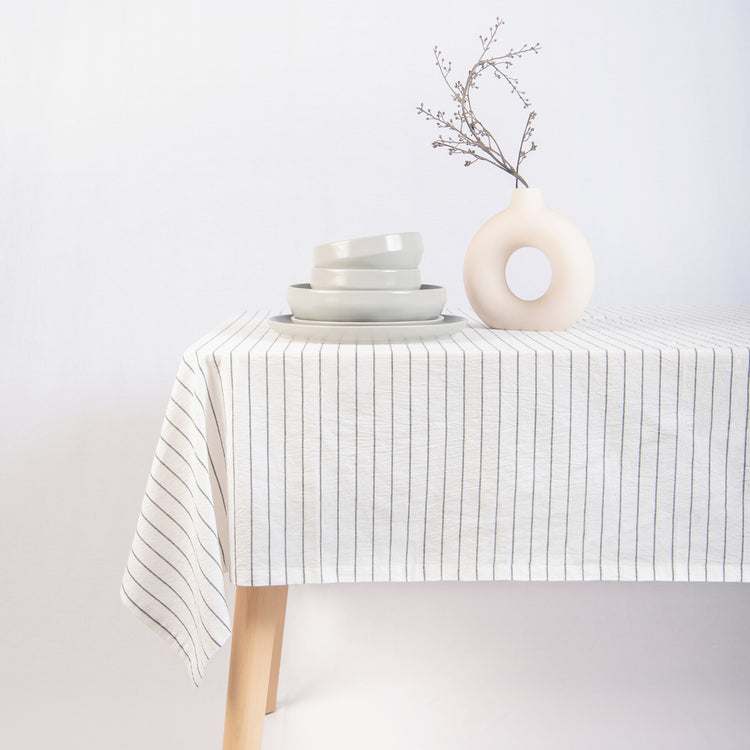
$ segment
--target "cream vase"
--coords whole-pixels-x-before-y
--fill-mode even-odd
[[[464,286],[471,305],[481,320],[491,328],[522,330],[564,330],[573,324],[582,314],[592,295],[595,275],[593,257],[585,238],[575,225],[563,216],[547,207],[538,188],[515,188],[508,208],[488,220],[479,230],[469,245],[464,264]],[[551,281],[548,289],[540,298],[531,301],[520,299],[508,287],[505,272],[507,263],[514,252],[523,247],[533,247],[545,253],[551,267]]]

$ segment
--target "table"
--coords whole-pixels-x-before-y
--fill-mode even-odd
[[[224,574],[237,587],[224,748],[260,747],[263,713],[274,709],[288,584],[347,581],[504,580],[654,580],[745,581],[750,573],[746,517],[750,351],[750,307],[595,309],[564,333],[490,330],[465,310],[470,324],[453,338],[366,345],[321,344],[283,338],[268,328],[267,314],[246,312],[221,325],[190,347],[181,361],[167,409],[121,589],[124,604],[182,654],[197,686],[211,657],[231,633]]]

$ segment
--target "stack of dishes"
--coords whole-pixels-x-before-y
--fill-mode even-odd
[[[320,245],[314,249],[315,264],[309,284],[290,285],[287,300],[293,314],[273,317],[270,321],[271,327],[283,334],[309,340],[357,343],[427,338],[453,334],[465,325],[465,319],[441,314],[447,297],[444,287],[422,284],[418,267],[423,253],[420,233],[410,232],[353,239]]]

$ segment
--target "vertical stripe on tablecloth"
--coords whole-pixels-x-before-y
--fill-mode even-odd
[[[421,343],[425,350],[426,358],[426,444],[427,447],[426,454],[425,489],[424,514],[424,528],[422,550],[422,570],[424,580],[427,580],[426,564],[428,504],[429,492],[429,487],[430,465],[429,459],[431,446],[430,443],[430,356],[429,349],[422,338]]]
[[[375,392],[370,377],[374,377],[375,365],[375,348],[373,344],[359,344],[354,349],[353,353],[355,377],[354,410],[354,456],[349,473],[353,473],[353,524],[355,548],[354,553],[353,578],[358,581],[373,580],[374,549],[371,545],[375,535],[375,518],[374,507],[376,483],[375,474],[375,445],[369,446],[369,440],[376,442],[375,406],[374,402]],[[368,356],[372,358],[369,365],[367,361]],[[368,519],[369,510],[374,511]],[[372,491],[372,497],[367,496]]]
[[[513,390],[515,394],[513,449],[513,463],[514,467],[513,476],[512,508],[510,522],[510,579],[514,581],[515,575],[516,527],[517,523],[518,497],[519,426],[520,422],[519,416],[520,408],[520,351],[511,338],[504,341],[515,354],[515,382]]]
[[[319,488],[318,501],[319,541],[319,562],[320,582],[323,583],[323,473],[323,452],[322,448],[323,442],[323,436],[322,427],[323,423],[322,394],[322,357],[323,343],[320,343],[318,350],[318,413],[319,417],[318,424],[318,484]]]
[[[539,332],[534,335],[548,341],[552,341],[552,345],[546,343],[542,344],[551,352],[551,384],[550,465],[547,540],[546,576],[549,580],[549,550],[551,543],[551,530],[553,483],[555,460],[554,442],[555,434],[554,428],[556,407],[555,400],[555,346],[558,346],[568,353],[568,409],[567,452],[565,488],[565,504],[564,519],[565,525],[563,539],[563,579],[567,581],[568,573],[568,548],[570,517],[570,501],[572,454],[573,396],[573,351],[572,346],[565,346],[565,336]],[[563,459],[557,458],[558,464]]]
[[[457,557],[457,580],[461,580],[461,556],[463,521],[464,491],[465,468],[466,452],[466,351],[454,339],[454,341],[461,351],[462,359],[462,425],[461,448],[461,479],[460,484],[459,507],[458,542]]]
[[[623,380],[621,426],[620,462],[619,483],[619,501],[618,516],[617,539],[617,580],[621,581],[621,552],[622,518],[623,482],[625,428],[625,424],[627,393],[627,350],[623,348]]]
[[[741,538],[740,561],[740,581],[744,581],[745,549],[744,543],[746,534],[745,515],[745,490],[747,481],[746,476],[747,458],[748,432],[750,425],[750,347],[747,351],[748,357],[748,367],[747,386],[745,390],[745,401],[746,405],[745,420],[743,458],[743,466],[741,492]]]
[[[641,483],[643,434],[644,406],[645,361],[645,351],[641,351],[641,371],[640,394],[640,409],[639,442],[637,476],[636,506],[635,529],[635,548],[634,552],[635,562],[635,581],[639,579],[639,542]]]
[[[675,440],[674,463],[673,490],[672,510],[671,541],[671,560],[672,580],[675,581],[675,533],[677,502],[678,460],[678,451],[680,432],[680,422],[679,417],[680,395],[681,365],[681,360],[680,349],[677,349],[677,365],[676,388],[675,411]]]
[[[602,483],[600,509],[599,567],[599,580],[604,578],[603,564],[604,552],[604,533],[607,508],[606,504],[607,494],[607,456],[608,434],[607,426],[609,414],[610,369],[609,362],[610,349],[616,345],[610,331],[601,326],[596,332],[589,331],[579,332],[570,331],[569,333],[576,336],[589,350],[592,343],[604,352],[604,391],[602,445],[601,454],[602,458],[601,465]],[[625,378],[625,370],[626,364],[624,347],[620,347],[623,351],[623,378]],[[619,565],[620,553],[618,545],[616,568],[619,579]],[[621,488],[618,500],[618,513],[621,513],[621,503],[622,493]],[[624,414],[625,401],[623,397],[623,414]],[[618,527],[621,522],[618,518]]]
[[[205,385],[208,402],[212,412],[217,430],[217,436],[224,456],[226,459],[226,452],[221,433],[222,433],[217,414],[211,396],[210,389],[205,371],[200,364],[200,352],[210,343],[214,341],[233,326],[245,316],[244,312],[224,328],[219,331],[211,338],[204,342],[195,349],[196,366],[202,377]],[[215,344],[213,349],[226,343],[233,337],[234,333],[230,333],[220,344]],[[223,393],[223,385],[219,377],[219,383]],[[257,311],[253,317],[257,316]],[[216,369],[218,374],[218,365]]]
[[[269,350],[275,341],[266,349],[264,354],[265,364],[265,401],[266,431],[266,478],[269,486],[267,489],[267,502],[268,520],[267,531],[268,537],[267,541],[268,563],[268,582],[269,586],[271,582],[272,561],[271,548],[271,503],[270,480],[270,414],[269,381],[268,356]]]
[[[372,454],[372,517],[371,540],[371,579],[375,580],[375,537],[376,515],[376,480],[377,458],[377,423],[376,400],[376,348],[374,344],[371,344],[372,368],[372,410],[373,430],[372,437],[373,441]]]
[[[235,460],[236,452],[234,449],[235,420],[234,397],[233,346],[229,353],[230,397],[229,407],[231,427],[232,450],[231,454],[225,462],[227,465],[231,460],[232,484],[232,492],[231,494],[233,519],[236,521],[236,505],[237,499],[236,495],[237,489]],[[226,394],[224,390],[223,380],[220,373],[220,369],[216,357],[216,349],[214,348],[211,353],[215,371],[219,375],[218,379],[221,392],[222,404],[226,406],[227,402]],[[236,537],[236,530],[234,536],[233,552],[234,570],[237,566]],[[210,402],[210,393],[206,380],[207,390],[207,394]],[[221,551],[222,559],[225,560],[224,552],[222,547]],[[218,436],[221,443],[221,430],[218,430]],[[198,360],[198,367],[202,370]],[[232,524],[236,529],[236,523]],[[257,316],[257,311],[253,317]],[[221,549],[221,543],[219,545]]]
[[[481,518],[483,505],[482,500],[482,493],[486,486],[483,475],[484,471],[484,427],[486,423],[485,414],[485,368],[484,363],[485,347],[481,346],[476,342],[475,338],[492,348],[498,355],[498,388],[497,395],[498,409],[496,450],[494,517],[492,537],[491,570],[494,578],[497,566],[497,551],[499,516],[500,452],[502,401],[502,360],[499,346],[488,338],[491,333],[496,340],[498,334],[490,329],[475,319],[475,325],[460,332],[480,352],[480,376],[479,380],[480,402],[479,407],[480,437],[477,490],[477,516],[475,562],[474,571],[475,578],[479,579],[480,536],[482,527]],[[472,321],[471,314],[460,310]],[[471,332],[474,337],[468,335],[467,331]]]
[[[513,500],[511,543],[511,565],[510,578],[514,581],[515,553],[516,523],[517,511],[518,489],[518,465],[519,433],[520,391],[520,351],[516,348],[516,386],[515,390],[516,394],[515,444],[514,453],[515,468],[514,475]]]
[[[616,333],[622,334],[618,331],[614,332],[604,322],[594,331],[568,331],[582,340],[587,348],[593,343],[604,351],[605,380],[604,403],[604,419],[602,439],[602,485],[601,518],[599,545],[599,579],[603,578],[603,548],[606,502],[606,483],[607,423],[609,415],[609,392],[610,388],[609,361],[609,352],[615,346],[623,351],[623,402],[620,450],[622,463],[624,445],[626,397],[627,369],[627,342],[617,338]],[[641,411],[639,433],[638,475],[636,493],[636,510],[635,529],[636,563],[637,568],[638,529],[640,514],[640,482],[643,415]],[[618,544],[616,570],[618,581],[621,577],[621,556],[622,548],[621,541],[622,519],[622,472],[621,470],[618,492]],[[641,361],[641,391],[643,394],[643,361]]]
[[[460,334],[479,351],[480,363],[479,392],[479,425],[478,436],[479,440],[478,451],[478,464],[477,469],[478,473],[477,486],[477,512],[475,536],[475,558],[474,571],[475,579],[479,580],[480,533],[481,525],[483,478],[484,430],[485,419],[484,414],[485,410],[484,387],[485,382],[484,349],[477,344],[475,340],[468,335],[465,328]],[[479,340],[486,341],[481,335]],[[473,333],[478,333],[470,328]]]
[[[440,578],[444,579],[444,561],[445,557],[444,552],[445,528],[445,511],[447,492],[447,456],[448,434],[448,354],[441,340],[437,339],[438,343],[443,350],[444,354],[444,425],[443,448],[443,469],[442,474],[443,478],[442,495],[441,526],[440,557]]]
[[[357,581],[358,526],[358,507],[359,503],[358,490],[358,476],[359,472],[358,449],[358,435],[359,431],[358,408],[359,375],[358,372],[358,356],[359,346],[354,346],[354,464],[353,468],[354,490],[354,530],[353,579]]]
[[[698,351],[696,347],[693,349],[695,356],[694,364],[693,387],[692,412],[691,447],[690,476],[690,495],[688,525],[687,574],[688,581],[691,581],[691,569],[692,535],[694,496],[695,452],[696,405],[697,397],[698,361]]]
[[[236,457],[238,453],[236,449],[236,437],[234,397],[235,392],[234,377],[234,352],[242,344],[265,322],[267,314],[260,318],[256,324],[229,350],[230,393],[230,407],[232,428],[231,432],[232,448],[232,500],[233,554],[234,572],[236,573],[238,567],[237,562],[237,494]],[[249,470],[249,492],[251,519],[250,554],[250,560],[252,561],[253,540],[252,531],[253,481],[252,455],[248,450]],[[248,416],[249,424],[252,424],[250,391],[251,387],[250,378],[249,354],[263,337],[263,335],[250,346],[247,355],[247,378]],[[219,366],[216,357],[216,351],[214,348],[212,356],[217,372],[219,372]],[[250,326],[259,313],[255,312],[246,325]],[[223,399],[227,398],[222,386]]]
[[[658,505],[659,467],[661,436],[662,391],[662,352],[660,348],[658,351],[658,360],[659,364],[658,373],[657,412],[656,459],[655,468],[656,472],[654,484],[654,516],[653,523],[654,527],[653,538],[653,545],[652,570],[653,580],[656,580],[656,565]]]
[[[573,350],[571,346],[569,350],[569,417],[568,440],[568,460],[567,464],[565,526],[564,553],[564,579],[568,580],[568,550],[570,511],[570,500],[572,457],[572,451],[573,399]]]
[[[534,380],[533,435],[531,465],[532,472],[531,485],[531,499],[530,520],[529,543],[529,555],[528,562],[529,576],[531,579],[533,567],[534,524],[536,493],[536,470],[537,448],[538,405],[538,352],[534,349]]]
[[[708,570],[710,546],[711,495],[711,482],[712,478],[711,463],[712,444],[713,436],[714,406],[714,398],[715,376],[716,354],[715,349],[712,349],[712,366],[711,389],[711,399],[708,440],[708,471],[707,494],[706,542],[705,565],[705,580],[708,581]]]
[[[390,501],[389,524],[388,580],[392,579],[393,527],[394,476],[394,456],[395,452],[394,441],[395,418],[394,407],[394,354],[392,345],[389,341],[390,363],[390,410],[391,418],[390,441]]]
[[[286,354],[288,349],[292,342],[291,338],[282,351],[282,372],[283,416],[282,420],[283,432],[283,530],[284,556],[284,578],[285,584],[288,584],[288,556],[287,533],[288,497],[288,463],[287,436],[288,432],[287,419],[287,387],[286,364]]]
[[[492,567],[493,579],[496,575],[497,548],[498,532],[498,522],[500,499],[500,464],[501,442],[502,406],[502,380],[501,353],[498,347],[498,408],[497,431],[496,470],[495,480],[496,484],[494,522]]]
[[[300,352],[300,424],[301,446],[300,452],[301,484],[301,547],[302,569],[302,584],[306,582],[305,535],[306,524],[305,523],[305,412],[304,387],[305,378],[304,377],[304,354],[308,341],[305,341]]]
[[[466,443],[466,351],[461,345],[463,367],[462,382],[463,395],[462,406],[462,460],[461,483],[461,502],[459,518],[459,539],[458,558],[459,580],[460,576],[464,504],[465,469],[466,453],[465,449]],[[481,510],[481,478],[483,415],[483,382],[484,378],[483,355],[480,361],[480,380],[482,384],[480,391],[480,422],[482,426],[479,432],[479,465],[478,496],[478,509]],[[475,575],[478,575],[479,533],[478,535],[479,516],[478,512],[477,523],[476,552],[475,559]],[[464,328],[459,334],[480,351],[481,356],[483,351],[466,333]]]
[[[253,488],[255,473],[253,470],[253,455],[252,446],[248,444],[248,458],[250,470],[250,475],[248,479],[250,486],[250,586],[254,585],[255,581],[254,573],[255,567],[253,564],[255,551],[255,519],[254,515],[255,507],[255,497],[253,494]],[[247,427],[248,435],[252,435],[253,427],[253,417],[252,378],[250,374],[250,356],[248,352],[247,363]],[[235,557],[234,564],[235,576],[237,571],[237,520],[235,517],[234,528],[234,541]]]
[[[534,577],[531,571],[532,565],[534,526],[536,511],[537,460],[543,453],[539,454],[538,447],[541,441],[539,417],[543,412],[544,404],[539,402],[540,393],[546,391],[545,380],[546,368],[540,371],[539,353],[541,355],[540,345],[550,352],[549,385],[550,398],[549,403],[550,424],[549,440],[548,480],[544,486],[547,493],[547,514],[544,539],[545,580],[549,580],[549,565],[552,517],[553,513],[553,465],[555,457],[554,444],[555,405],[554,401],[555,389],[555,345],[559,343],[559,336],[552,336],[553,346],[545,343],[546,336],[541,332],[524,332],[524,339],[529,339],[534,346],[524,343],[534,351],[535,393],[533,455],[533,465],[531,530],[529,562],[530,578]]]
[[[477,492],[478,500],[477,514],[476,543],[475,573],[477,580],[479,577],[479,546],[481,517],[482,499],[482,472],[484,447],[483,443],[484,431],[484,351],[479,346],[480,354],[480,427],[479,431],[480,441],[479,447],[478,488]]]
[[[586,581],[585,572],[586,525],[587,519],[588,487],[589,471],[589,442],[590,420],[590,388],[591,372],[590,351],[587,350],[586,410],[585,452],[584,487],[584,495],[582,525],[581,556],[581,579]]]
[[[404,565],[404,580],[408,582],[408,560],[410,531],[412,488],[412,450],[413,446],[412,429],[412,422],[413,418],[412,411],[413,407],[412,398],[412,354],[410,346],[407,341],[406,346],[408,353],[408,457],[407,508]]]
[[[553,479],[554,453],[554,427],[555,421],[554,417],[555,411],[555,351],[551,348],[550,377],[551,388],[550,397],[550,449],[548,497],[547,523],[546,536],[545,573],[546,580],[549,580],[549,567],[550,537],[552,513]]]
[[[427,508],[427,494],[429,490],[429,443],[428,433],[429,415],[429,394],[425,389],[425,384],[429,379],[429,369],[426,357],[421,356],[425,347],[423,342],[414,341],[407,345],[409,350],[409,417],[410,447],[409,484],[408,533],[407,541],[409,552],[407,559],[410,580],[423,580],[421,571],[426,569],[426,552],[424,544],[426,537],[426,513],[419,512]]]
[[[609,386],[609,351],[604,349],[605,363],[604,407],[602,446],[602,487],[601,514],[599,549],[599,577],[603,579],[603,565],[602,561],[603,549],[604,528],[606,487],[606,479],[607,475],[606,468],[607,423]]]
[[[732,394],[733,378],[734,356],[733,351],[730,347],[729,387],[728,385],[729,397],[727,423],[727,435],[725,455],[724,480],[724,534],[722,564],[722,580],[726,582],[726,564],[727,542],[728,506],[728,464],[730,444],[730,435],[732,408]]]
[[[680,415],[681,361],[678,355],[674,380],[669,372],[673,358],[670,352],[670,343],[657,335],[647,336],[641,344],[628,333],[619,332],[623,347],[628,346],[641,350],[641,370],[639,432],[636,509],[638,522],[641,518],[643,477],[647,471],[643,451],[645,380],[647,374],[646,351],[656,360],[655,372],[656,406],[656,443],[653,484],[654,494],[652,553],[650,562],[651,578],[663,580],[669,568],[669,579],[675,579],[674,559],[676,542],[676,529],[674,511],[676,504],[676,476],[674,470],[669,471],[668,462],[670,455],[676,460],[680,443],[679,431]],[[670,434],[669,411],[673,403],[675,411],[675,447],[671,454],[666,450],[665,438]],[[640,522],[636,528],[636,567],[639,568],[640,532]],[[663,571],[657,575],[657,552],[661,549],[665,553],[661,563]],[[672,481],[673,501],[668,501],[670,474]],[[665,528],[664,513],[672,514]],[[672,400],[673,383],[676,383],[677,392]],[[636,581],[641,573],[636,569]],[[667,543],[670,549],[666,550]]]
[[[338,342],[336,352],[336,451],[337,449],[336,470],[336,577],[337,583],[340,579],[340,498],[341,458],[340,435],[341,426],[340,419],[340,352],[341,344]]]
[[[668,327],[667,334],[658,334],[663,337],[670,333],[674,336],[674,329],[686,331],[684,339],[685,343],[680,344],[680,348],[693,348],[696,370],[698,365],[698,343],[704,347],[712,349],[712,356],[715,360],[717,347],[722,344],[730,349],[730,368],[729,379],[733,380],[734,366],[732,362],[735,348],[731,331],[735,330],[730,321],[734,319],[723,310],[719,316],[701,311],[700,315],[691,311],[691,315],[698,320],[689,320],[687,325],[683,325],[683,315],[676,312],[660,316]],[[696,512],[703,505],[695,503],[697,481],[706,479],[704,473],[696,474],[695,461],[691,461],[690,474],[690,511],[688,515],[687,529],[688,561],[693,558],[693,527],[696,523]],[[712,540],[715,535],[711,528],[711,520],[707,518],[706,544],[707,554],[704,564],[704,574],[707,569],[709,561],[708,557],[717,542]],[[719,466],[712,466],[713,455],[709,455],[707,470],[711,477],[711,484],[720,485],[719,477],[723,474]],[[693,424],[690,432],[691,446],[690,451],[694,458],[696,447],[696,438],[695,409],[693,409]],[[729,396],[732,403],[723,408],[735,410],[736,395],[732,386]],[[732,431],[731,423],[728,429],[729,439],[724,445],[729,448],[724,457],[726,462],[732,444],[731,435]],[[706,489],[707,495],[720,496],[721,491],[715,486]],[[713,528],[716,533],[724,526],[724,522],[713,518]],[[720,415],[713,402],[711,415],[715,423]],[[712,432],[714,424],[710,424],[708,432],[712,445],[711,453],[714,453]],[[724,490],[728,500],[730,496],[728,484],[725,479]],[[724,554],[722,549],[723,570],[722,579],[726,576],[725,569]],[[729,539],[725,536],[720,545],[729,544]],[[701,440],[705,434],[704,428],[700,429]],[[711,399],[716,395],[714,382]],[[697,386],[694,377],[694,399]],[[714,361],[712,378],[716,376]],[[689,580],[693,575],[688,571]],[[718,396],[724,392],[720,389]]]
[[[449,378],[448,353],[443,344],[439,342],[445,356],[445,383],[444,388],[445,410],[444,444],[443,461],[443,488],[442,505],[441,528],[441,579],[443,576],[444,567],[445,517],[445,511],[447,499],[447,459],[448,437],[448,382]]]
[[[514,469],[513,474],[514,482],[512,512],[509,521],[511,525],[510,532],[510,551],[509,574],[512,581],[515,574],[515,546],[518,503],[518,483],[519,429],[520,391],[520,349],[513,343],[514,339],[506,337],[512,332],[505,331],[506,336],[502,336],[497,330],[491,329],[470,313],[465,313],[468,318],[474,321],[478,330],[483,330],[492,335],[494,341],[500,342],[494,345],[498,350],[500,370],[502,370],[502,360],[499,343],[505,343],[515,354],[515,371],[516,375],[515,390],[516,396],[514,414],[515,431],[514,442]],[[497,551],[497,525],[498,519],[496,514],[495,545],[493,567],[493,573],[496,569]],[[500,474],[499,467],[500,451],[499,451],[502,423],[499,418],[498,433],[498,479]],[[499,413],[502,409],[502,392],[499,391]],[[499,498],[499,481],[498,483],[498,500]],[[501,373],[499,382],[502,383]]]

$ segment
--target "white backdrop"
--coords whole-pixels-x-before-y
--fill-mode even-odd
[[[282,309],[288,283],[307,281],[315,243],[384,232],[421,231],[425,244],[422,278],[447,288],[450,307],[466,305],[460,274],[466,246],[480,224],[507,204],[513,181],[485,164],[463,169],[460,159],[430,148],[435,129],[416,115],[416,104],[450,105],[431,54],[438,43],[461,75],[476,59],[479,38],[500,14],[506,21],[501,43],[542,42],[541,54],[518,62],[517,72],[537,111],[537,151],[527,160],[529,181],[587,234],[598,268],[593,305],[746,303],[750,297],[748,95],[750,6],[743,2],[557,2],[553,0],[324,2],[16,2],[0,1],[0,217],[2,356],[2,589],[0,735],[3,747],[219,747],[229,648],[214,662],[204,685],[196,692],[176,656],[121,607],[118,589],[163,411],[179,357],[188,344],[228,316],[247,308]],[[456,748],[745,747],[747,732],[750,603],[743,587],[730,585],[498,584],[298,587],[291,590],[279,712],[267,720],[265,748]],[[486,81],[480,103],[515,138],[524,116],[509,96]]]

